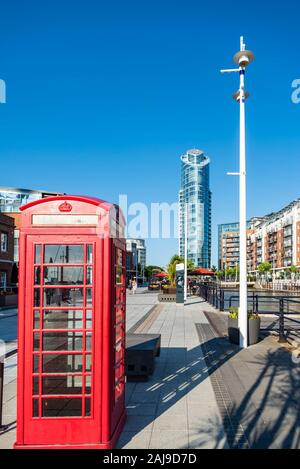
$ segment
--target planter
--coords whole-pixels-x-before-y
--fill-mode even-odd
[[[17,294],[13,294],[11,295],[1,295],[0,298],[0,307],[13,306],[17,306],[18,302],[18,296]]]
[[[160,293],[158,296],[158,301],[161,302],[176,302],[176,294],[177,293],[173,294]]]
[[[256,344],[259,340],[260,326],[261,322],[260,318],[256,318],[258,319],[252,319],[248,320],[248,345],[252,345]],[[229,341],[232,343],[239,345],[239,336],[238,319],[236,319],[228,318],[228,333]]]
[[[163,294],[169,295],[173,295],[175,294],[176,296],[176,288],[170,287],[168,288],[163,288]]]

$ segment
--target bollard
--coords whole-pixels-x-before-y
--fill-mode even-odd
[[[281,298],[280,297],[279,304],[279,336],[278,343],[286,343],[287,341],[285,337],[284,324],[284,300]]]

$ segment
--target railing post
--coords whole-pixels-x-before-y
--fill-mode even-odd
[[[279,336],[278,343],[285,343],[287,342],[285,337],[284,322],[284,302],[283,298],[280,298],[279,301]]]
[[[256,311],[254,312],[258,313],[259,311],[259,305],[258,294],[256,294]]]
[[[3,398],[3,394],[4,378],[4,361],[2,361],[2,357],[0,355],[0,432],[3,426],[2,421]]]
[[[220,295],[221,293],[220,302],[220,311],[224,311],[224,290],[221,290]]]

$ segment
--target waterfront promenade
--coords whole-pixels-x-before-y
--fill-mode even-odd
[[[139,289],[137,295],[129,295],[127,299],[127,328],[139,332],[160,333],[162,338],[161,356],[156,359],[155,373],[147,382],[127,383],[127,421],[118,443],[118,448],[134,449],[141,448],[151,449],[222,448],[300,448],[300,364],[293,361],[290,346],[278,346],[277,338],[271,335],[265,338],[258,344],[244,351],[229,343],[226,336],[226,316],[219,313],[211,306],[200,298],[190,298],[186,307],[173,304],[158,304],[156,294]],[[10,424],[7,432],[0,435],[0,448],[11,448],[15,438],[15,365],[8,360],[6,364],[4,423]],[[10,344],[14,342],[15,325],[12,317],[0,320],[0,335],[7,320],[12,331],[5,330]]]

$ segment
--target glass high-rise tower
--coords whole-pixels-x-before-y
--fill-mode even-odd
[[[179,254],[184,257],[185,249],[185,215],[187,210],[187,249],[188,259],[192,260],[196,267],[200,267],[209,268],[211,264],[211,194],[209,182],[209,171],[210,159],[205,155],[203,151],[197,149],[193,149],[187,151],[181,158],[181,188],[179,192]]]

